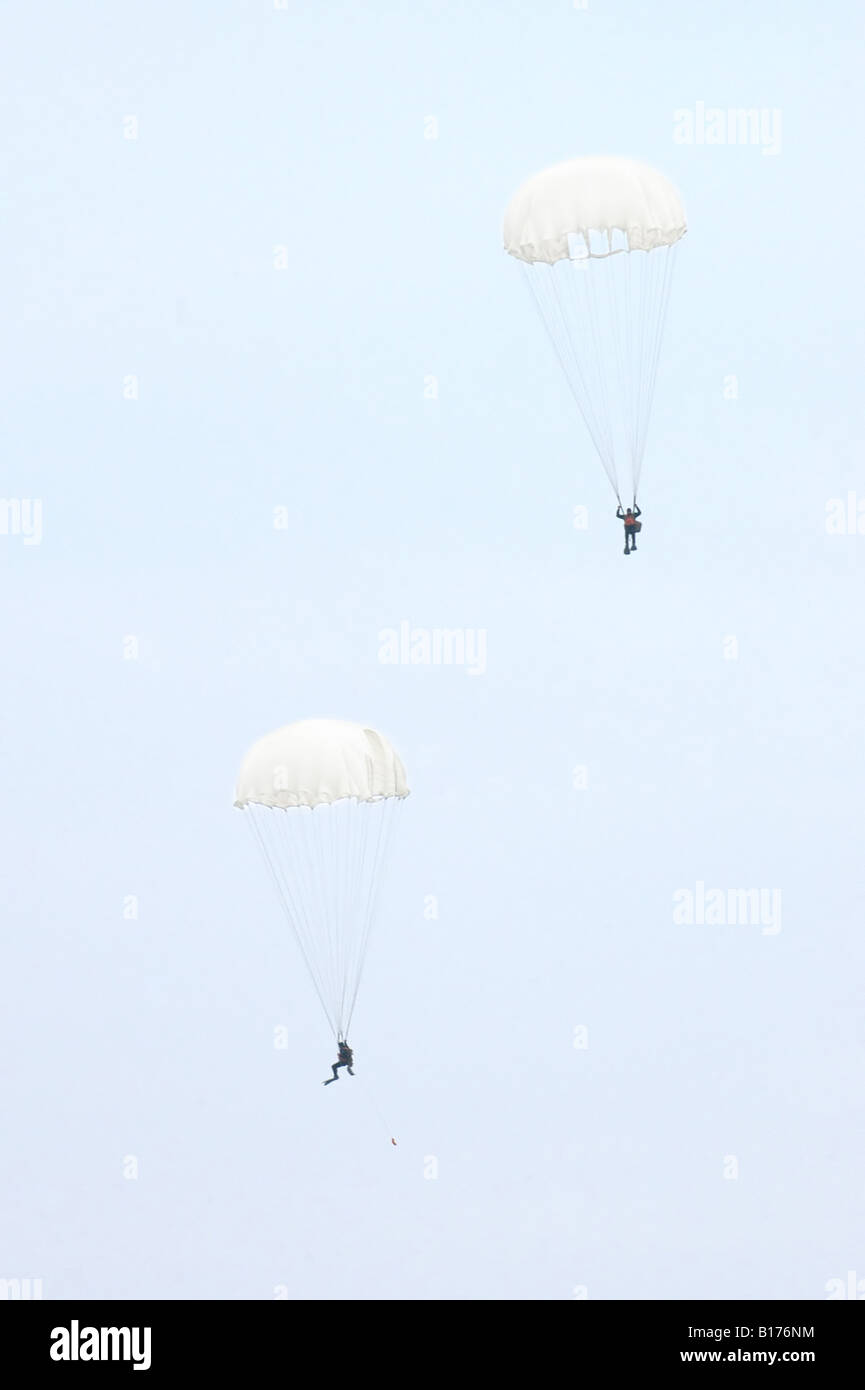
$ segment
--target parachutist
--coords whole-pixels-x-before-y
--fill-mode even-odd
[[[641,515],[641,511],[634,500],[633,509],[629,507],[625,513],[620,504],[615,515],[624,522],[625,542],[624,554],[628,555],[631,550],[637,551],[635,536],[641,528],[638,519]]]
[[[332,1065],[333,1076],[321,1083],[326,1086],[339,1079],[338,1075],[338,1071],[342,1066],[346,1067],[349,1075],[355,1075],[352,1069],[353,1059],[353,1052],[346,1039],[340,1039],[338,1046],[338,1061]]]

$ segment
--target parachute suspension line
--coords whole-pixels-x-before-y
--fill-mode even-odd
[[[605,372],[605,364],[597,351],[589,353],[580,342],[581,327],[588,322],[592,343],[596,345],[600,337],[596,304],[591,279],[593,272],[589,257],[559,263],[553,267],[554,282],[558,291],[564,288],[566,296],[564,317],[570,353],[584,386],[584,405],[580,407],[585,420],[587,409],[591,408],[593,394],[598,400],[599,433],[604,441],[600,456],[615,493],[619,491],[615,446]],[[569,323],[567,311],[568,302],[571,307]],[[563,268],[559,275],[558,264]],[[590,382],[586,386],[587,374]]]
[[[628,278],[632,283],[635,273],[638,281],[637,294],[633,297],[637,302],[637,308],[629,320],[629,331],[631,336],[630,353],[634,368],[632,380],[632,415],[633,429],[631,449],[631,475],[630,480],[633,502],[635,504],[640,464],[640,430],[642,405],[645,328],[647,313],[647,282],[651,276],[650,253],[634,252],[627,256]]]
[[[649,307],[641,308],[639,356],[642,368],[639,375],[635,416],[636,428],[633,459],[633,488],[635,502],[638,492],[661,346],[672,279],[672,270],[675,247],[655,248],[651,253],[638,253],[647,257],[641,288],[641,303]]]
[[[624,278],[624,288],[625,306],[623,320],[628,341],[627,355],[628,361],[628,371],[627,394],[630,405],[633,401],[634,389],[634,373],[639,364],[634,362],[634,354],[630,328],[633,322],[632,294],[633,268],[632,258],[629,254],[626,258],[626,272]],[[637,452],[638,426],[638,411],[630,409],[631,430],[631,457],[635,459]],[[634,503],[636,498],[634,491]]]
[[[332,981],[333,970],[330,944],[318,944],[321,924],[327,928],[330,918],[330,905],[327,892],[316,893],[316,833],[320,826],[312,826],[315,808],[301,807],[284,809],[249,807],[258,839],[279,891],[285,913],[301,952],[303,960],[333,1032],[338,1034],[339,1020],[332,1004],[334,997]]]
[[[367,842],[372,818],[378,813],[372,810],[376,803],[369,805],[358,806],[349,828],[348,849],[346,856],[346,872],[347,882],[359,887],[365,883]],[[358,933],[362,930],[361,901],[351,904],[347,897],[344,909],[346,923],[353,915],[353,926],[350,934],[346,933],[343,959],[339,967],[337,984],[339,1003],[338,1009],[344,1037],[348,1030],[349,1020],[346,1016],[346,999],[353,973],[357,969],[355,957]]]
[[[639,288],[639,311],[637,317],[638,337],[634,350],[638,366],[634,406],[635,438],[631,463],[631,485],[634,499],[636,496],[641,466],[640,447],[641,426],[645,380],[645,352],[647,305],[652,303],[651,282],[655,264],[651,258],[651,252],[636,252],[631,254],[644,258],[638,262]]]
[[[664,252],[621,252],[624,263],[612,264],[612,257],[598,268],[597,279],[606,279],[607,299],[604,322],[609,326],[609,349],[607,353],[613,381],[619,388],[615,405],[621,417],[620,435],[629,463],[628,484],[633,506],[636,501],[652,394],[651,360],[657,358],[653,319],[657,320],[659,307],[656,285],[656,270]],[[605,356],[604,333],[598,329],[594,342],[600,358]],[[637,294],[632,293],[635,273],[638,279]],[[638,306],[635,313],[633,303],[636,297]]]
[[[365,964],[369,941],[374,920],[381,878],[378,869],[387,856],[393,832],[396,798],[388,798],[384,803],[378,821],[377,834],[368,873],[364,874],[367,886],[366,901],[363,910],[362,925],[356,961],[350,974],[345,975],[345,980],[354,979],[354,986],[348,1006],[346,1029],[350,1026]]]
[[[337,1038],[347,1037],[364,967],[375,911],[379,871],[389,845],[397,797],[366,803],[347,798],[328,805],[282,809],[250,805],[245,809],[327,1020]]]
[[[349,831],[349,851],[346,857],[348,882],[359,885],[363,882],[367,838],[370,826],[369,806],[358,807],[357,815],[353,818]],[[350,973],[355,967],[354,961],[348,958],[338,970],[339,992],[339,1014],[344,1036],[347,1035],[350,1020],[346,1016],[346,997],[349,986]],[[356,942],[357,933],[360,929],[360,904],[356,903],[353,909],[356,915],[355,927],[352,940],[346,941],[346,951]]]
[[[321,972],[316,966],[315,936],[317,924],[311,914],[313,901],[312,868],[309,855],[298,848],[308,837],[309,824],[313,813],[307,806],[276,811],[275,816],[264,810],[254,812],[283,889],[284,899],[288,907],[288,918],[300,947],[302,956],[333,1028],[334,1020],[329,1005],[329,998]]]
[[[314,863],[314,884],[318,886],[317,900],[321,905],[324,930],[324,949],[321,954],[323,976],[326,980],[327,998],[335,1003],[339,997],[339,982],[341,978],[343,949],[340,931],[341,924],[345,919],[339,916],[340,902],[337,890],[339,857],[334,845],[338,808],[333,806],[312,808],[306,824],[310,863]],[[335,1007],[335,1015],[341,1028],[342,1021],[339,1009]],[[313,823],[313,818],[322,810],[317,823]],[[348,826],[349,844],[352,827]]]
[[[591,436],[594,446],[616,495],[618,491],[615,475],[610,469],[608,440],[602,440],[603,426],[591,406],[591,393],[587,385],[568,324],[558,285],[555,266],[534,266],[521,262],[524,280],[528,287],[550,342],[558,359],[568,386]],[[582,388],[582,394],[577,390],[576,379]],[[559,326],[558,334],[555,327],[557,319]]]
[[[258,844],[268,868],[285,915],[291,925],[309,975],[331,1028],[336,1032],[336,1026],[322,992],[306,946],[302,929],[303,913],[295,906],[289,881],[280,871],[278,856],[273,853],[265,835],[255,807],[249,805],[246,810],[254,837]],[[287,811],[279,811],[274,808],[273,814],[288,814]],[[307,931],[310,924],[306,923]]]
[[[338,894],[338,921],[347,921],[351,906],[351,885],[357,881],[354,851],[358,828],[355,823],[357,817],[353,817],[348,828],[348,851],[341,859],[340,869],[337,886]],[[337,980],[344,980],[346,968],[344,964],[337,968]],[[341,997],[339,1014],[341,1022],[344,1025],[344,1002]],[[335,843],[332,848],[333,856],[338,860],[337,847]],[[347,1035],[343,1031],[342,1038]]]
[[[522,263],[525,278],[550,341],[620,507],[625,493],[636,503],[671,285],[674,246],[631,251],[622,246],[606,256],[565,258],[551,265]]]
[[[607,377],[610,369],[609,352],[604,353],[604,338],[599,324],[598,301],[599,295],[595,293],[594,278],[592,283],[588,283],[593,267],[581,265],[582,284],[585,288],[585,296],[588,306],[597,366],[597,376],[600,383],[601,409],[601,417],[607,424],[609,459],[616,490],[618,493],[618,476],[613,419],[613,415],[610,407]],[[609,265],[604,263],[599,273],[604,274],[609,270]],[[611,385],[615,386],[615,378]]]
[[[313,826],[314,808],[304,806],[284,809],[267,823],[273,827],[277,867],[286,883],[291,900],[299,904],[299,909],[289,916],[305,960],[308,964],[319,994],[327,1003],[326,1014],[333,1030],[338,1022],[332,1008],[332,988],[327,975],[331,955],[328,949],[316,948],[316,925],[319,921],[324,927],[326,942],[330,931],[330,900],[327,894],[315,895],[316,865],[318,843]],[[266,810],[260,819],[265,820]]]
[[[656,308],[654,315],[654,332],[649,351],[646,375],[646,387],[641,416],[634,470],[634,495],[636,499],[648,431],[650,410],[654,394],[672,283],[677,245],[657,249],[650,253],[646,253],[650,260],[653,256],[659,261],[656,279],[660,279],[660,286],[654,297]]]
[[[627,321],[624,317],[620,303],[621,296],[617,294],[616,280],[620,278],[626,282],[627,275],[618,276],[606,273],[608,267],[599,267],[599,271],[606,283],[607,295],[606,322],[610,324],[612,352],[614,360],[614,380],[621,384],[621,403],[624,444],[627,453],[628,428],[632,414],[627,335]],[[594,320],[598,340],[601,336],[597,326],[597,313]],[[605,410],[610,409],[605,398]]]
[[[363,838],[366,828],[365,807],[357,806],[357,815],[349,818],[343,858],[343,881],[347,884],[357,884],[360,880]],[[349,935],[347,931],[343,937],[337,937],[333,959],[334,978],[332,985],[337,1014],[340,1022],[340,1036],[347,1037],[347,1021],[345,1017],[345,995],[349,966]],[[347,888],[345,898],[339,905],[339,921],[347,924],[356,908],[352,906]],[[334,845],[332,851],[334,856],[338,856],[338,847]],[[334,858],[331,862],[336,864],[339,860]]]

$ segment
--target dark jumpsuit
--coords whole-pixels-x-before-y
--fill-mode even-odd
[[[338,1050],[338,1061],[332,1065],[333,1076],[322,1084],[327,1085],[338,1079],[338,1070],[342,1067],[346,1067],[349,1075],[355,1075],[352,1069],[353,1059],[353,1052],[347,1043],[340,1043]]]

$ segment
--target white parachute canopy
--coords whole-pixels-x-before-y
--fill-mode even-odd
[[[394,812],[409,793],[404,768],[396,752],[382,735],[367,726],[338,720],[305,720],[286,726],[260,739],[247,753],[238,775],[234,805],[246,812],[328,1020],[338,1038],[346,1037],[355,1005],[375,911],[377,892],[391,834]]]
[[[521,262],[543,321],[617,498],[637,496],[671,279],[675,247],[688,228],[678,193],[664,175],[644,164],[623,158],[582,158],[559,164],[529,179],[511,199],[504,220],[504,250]]]

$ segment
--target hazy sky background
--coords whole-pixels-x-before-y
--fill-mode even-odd
[[[43,501],[42,543],[0,534],[4,912],[0,974],[0,1278],[41,1277],[46,1297],[435,1299],[702,1298],[818,1298],[851,1268],[863,1279],[862,837],[865,535],[827,535],[826,503],[864,489],[862,16],[856,5],[637,3],[290,3],[18,5],[2,44],[3,497]],[[659,166],[682,191],[690,226],[678,262],[644,473],[640,554],[625,563],[614,499],[500,232],[504,205],[523,178],[558,160],[592,152],[630,155]],[[245,748],[270,728],[309,715],[365,720],[388,734],[411,780],[354,1025],[357,1079],[322,1089],[334,1053],[327,1026],[231,794]],[[400,623],[487,631],[487,671],[381,665],[378,632]],[[673,894],[697,885],[781,889],[782,927],[675,925]],[[698,105],[779,110],[780,149],[676,144],[673,113]],[[589,530],[573,530],[575,506],[589,507]]]

